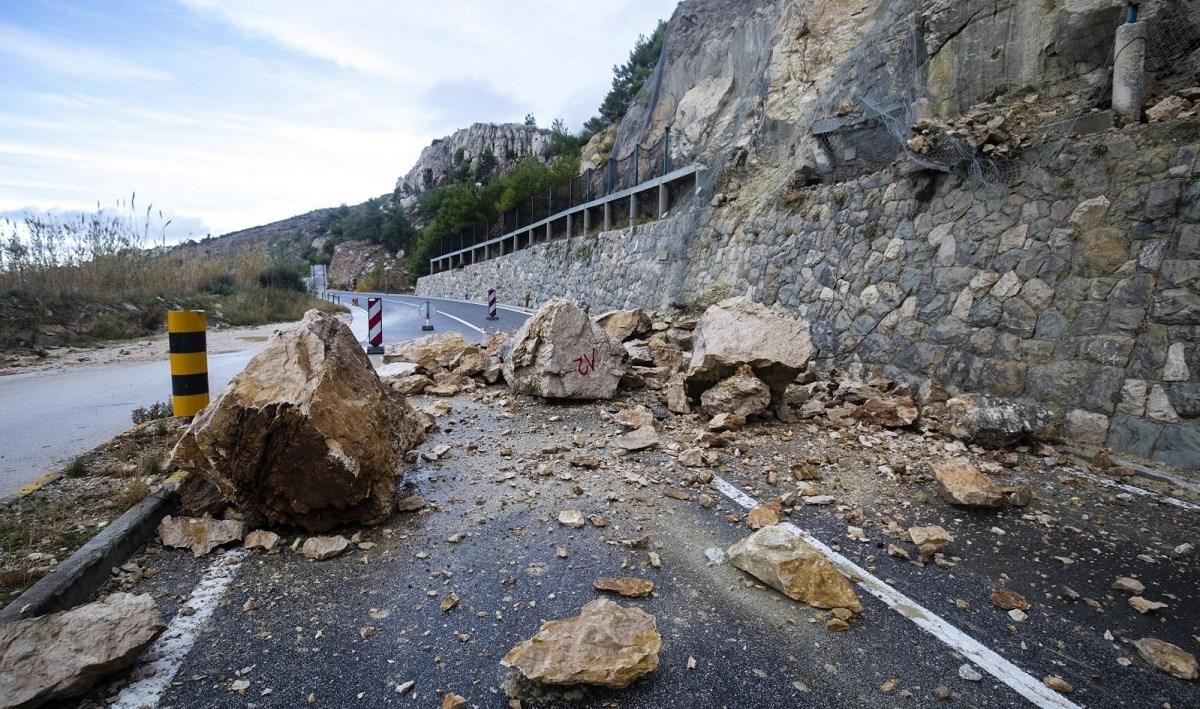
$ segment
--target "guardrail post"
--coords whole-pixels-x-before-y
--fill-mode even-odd
[[[663,149],[662,160],[662,175],[665,176],[670,170],[670,157],[669,153],[670,137],[670,127],[664,127]]]

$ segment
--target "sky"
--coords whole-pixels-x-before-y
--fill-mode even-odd
[[[611,81],[611,66],[625,60],[638,34],[650,34],[657,20],[668,18],[678,0],[343,0],[0,0],[0,217],[15,218],[28,211],[70,213],[128,202],[134,193],[139,210],[149,206],[168,220],[167,242],[214,235],[274,221],[317,208],[355,203],[389,192],[430,141],[474,122],[518,122],[531,112],[543,127],[559,116],[574,130],[595,113]]]

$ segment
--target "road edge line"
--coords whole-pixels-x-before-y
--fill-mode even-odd
[[[241,547],[224,551],[208,568],[189,596],[186,604],[195,610],[191,615],[176,613],[166,629],[143,653],[142,658],[155,658],[145,664],[139,663],[137,669],[153,668],[155,672],[124,687],[111,707],[115,709],[139,709],[150,706],[156,706],[186,659],[195,643],[201,629],[211,617],[234,579],[242,562],[250,552]]]
[[[798,535],[827,559],[842,573],[884,604],[957,652],[1035,705],[1044,709],[1080,709],[1080,707],[1045,685],[1040,681],[997,653],[847,558],[829,547],[811,534],[790,522],[785,522],[778,525]],[[718,475],[713,476],[713,485],[723,494],[745,509],[751,509],[760,505],[757,501]]]
[[[486,334],[485,330],[474,325],[458,317],[439,310],[435,310],[436,313],[454,320],[464,325],[481,334]]]

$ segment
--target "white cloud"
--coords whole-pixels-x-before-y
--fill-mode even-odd
[[[6,54],[37,67],[54,73],[83,78],[95,81],[157,81],[169,79],[170,75],[163,71],[143,66],[97,48],[32,32],[11,24],[0,22],[0,54]]]

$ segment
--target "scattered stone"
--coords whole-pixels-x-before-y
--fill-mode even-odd
[[[1173,120],[1177,118],[1184,112],[1189,110],[1192,106],[1191,102],[1181,96],[1173,94],[1164,98],[1153,106],[1146,109],[1146,117],[1149,122],[1160,122]]]
[[[441,709],[466,709],[468,705],[468,701],[466,698],[451,692],[444,695],[441,705]]]
[[[705,463],[703,454],[703,450],[697,447],[693,447],[682,450],[677,457],[678,464],[688,467],[703,467]]]
[[[856,613],[861,612],[861,602],[850,584],[827,559],[795,533],[777,525],[763,528],[728,548],[728,557],[734,566],[752,575],[791,598],[819,608],[847,608]]]
[[[918,418],[919,412],[911,397],[878,397],[869,399],[852,411],[850,415],[864,422],[884,427],[899,428],[910,426]]]
[[[917,545],[922,556],[930,556],[954,541],[954,537],[945,529],[936,525],[920,527],[912,527],[907,530],[913,543]]]
[[[758,530],[773,525],[778,524],[780,517],[781,501],[777,499],[770,502],[758,505],[749,512],[746,519],[748,525],[751,529]]]
[[[721,432],[738,430],[745,426],[746,421],[744,417],[733,413],[719,413],[710,420],[707,425],[708,430],[714,432]]]
[[[613,442],[617,447],[631,452],[645,449],[655,447],[659,444],[659,435],[653,426],[644,426],[616,437]]]
[[[755,376],[769,387],[774,400],[781,398],[787,387],[807,365],[813,351],[807,324],[802,321],[782,317],[744,296],[724,300],[708,308],[697,323],[694,332],[692,355],[687,374],[687,386],[694,396],[734,374],[740,365],[749,365]]]
[[[1144,592],[1145,588],[1144,584],[1135,579],[1127,577],[1118,577],[1112,586],[1113,589],[1139,596]]]
[[[459,332],[447,332],[427,335],[387,345],[383,358],[384,365],[402,362],[415,364],[420,371],[430,374],[449,368],[451,364],[469,345]]]
[[[594,581],[593,585],[596,590],[614,592],[624,597],[637,598],[648,596],[654,591],[655,584],[651,581],[634,577],[600,577]]]
[[[455,593],[450,593],[440,602],[439,606],[441,613],[447,613],[457,607],[460,599]]]
[[[103,676],[129,667],[166,626],[150,594],[114,593],[99,600],[62,612],[0,624],[0,707],[30,707],[83,694]]]
[[[338,556],[349,548],[351,542],[340,534],[335,536],[321,536],[311,537],[305,540],[301,548],[301,553],[307,558],[320,561],[329,559]]]
[[[179,518],[168,515],[159,522],[158,533],[162,544],[169,547],[190,549],[195,557],[200,557],[225,544],[241,541],[245,534],[245,524],[238,520],[215,520],[208,518]]]
[[[813,465],[807,462],[801,462],[791,466],[791,473],[793,478],[797,481],[811,481],[820,480],[822,477],[820,470]]]
[[[1004,507],[1007,503],[1007,499],[999,487],[975,468],[966,458],[960,457],[934,465],[934,471],[941,495],[948,503],[961,506],[993,508]]]
[[[415,685],[415,681],[409,680],[397,685],[395,688],[395,693],[402,695],[410,691]]]
[[[601,598],[586,604],[578,616],[544,623],[534,637],[515,646],[500,660],[503,666],[516,668],[528,679],[542,683],[560,685],[583,684],[622,689],[658,667],[661,637],[657,630],[654,617],[637,608],[625,608],[607,599]]]
[[[677,414],[686,414],[691,412],[691,407],[688,399],[686,387],[684,379],[681,374],[673,373],[668,381],[664,393],[668,410]]]
[[[572,528],[582,528],[585,523],[583,513],[576,509],[567,509],[559,513],[558,520],[561,525]]]
[[[513,338],[508,356],[503,359],[503,376],[513,391],[549,398],[588,399],[610,399],[615,393],[624,371],[625,350],[621,343],[588,318],[585,312],[572,302],[552,298],[524,323]]]
[[[825,625],[826,630],[832,632],[843,632],[849,630],[850,626],[845,620],[838,618],[830,618],[826,620]]]
[[[242,545],[247,549],[260,548],[268,552],[273,551],[277,546],[280,540],[279,535],[273,532],[265,530],[255,530],[246,535]]]
[[[379,523],[394,511],[395,475],[402,469],[404,453],[422,440],[423,426],[404,398],[380,382],[367,356],[347,325],[335,317],[311,310],[297,328],[278,332],[233,380],[219,398],[195,417],[171,455],[175,466],[207,476],[255,527],[263,523],[296,525],[311,531],[324,531],[345,523]]]
[[[731,414],[745,418],[760,415],[769,410],[771,402],[771,390],[760,380],[756,377],[748,365],[740,365],[734,375],[722,380],[716,385],[703,392],[700,398],[703,410],[710,415]]]
[[[1152,666],[1161,671],[1184,680],[1196,680],[1200,674],[1196,657],[1175,645],[1155,638],[1145,637],[1132,642],[1142,658]]]
[[[396,504],[396,508],[398,512],[416,512],[425,508],[428,504],[421,494],[410,488],[401,492]]]
[[[588,520],[595,528],[603,528],[608,526],[608,519],[603,515],[596,514],[589,516]]]
[[[1015,607],[1007,612],[1011,619],[1016,622],[1023,622],[1028,619],[1028,614],[1024,611]]]
[[[644,406],[638,406],[621,410],[615,415],[615,420],[619,425],[628,430],[633,430],[645,427],[653,427],[655,423],[654,413]]]
[[[958,672],[960,678],[966,681],[977,682],[982,680],[982,675],[969,664],[963,664],[959,667]]]
[[[994,606],[1003,610],[1009,610],[1016,609],[1024,611],[1028,610],[1030,606],[1029,602],[1021,595],[1013,591],[1005,589],[995,590],[991,595],[991,601]]]
[[[1043,684],[1049,688],[1060,693],[1067,694],[1073,692],[1073,686],[1058,675],[1052,675],[1043,678]]]
[[[1148,613],[1168,607],[1166,603],[1148,600],[1138,594],[1128,599],[1129,605],[1142,614]]]

